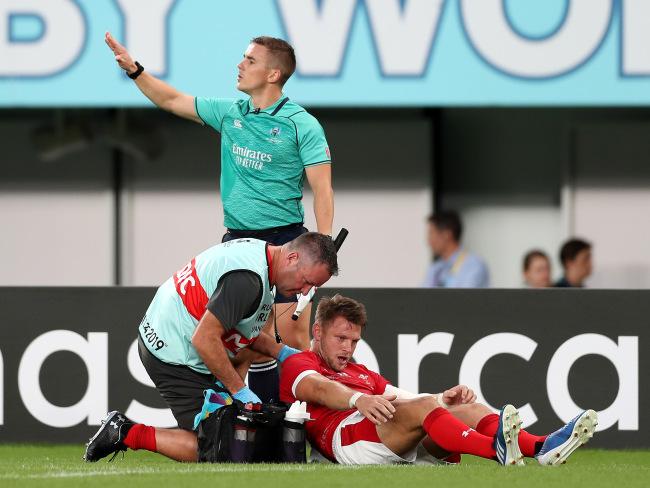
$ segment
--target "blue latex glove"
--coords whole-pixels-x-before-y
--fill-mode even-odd
[[[193,428],[196,431],[200,423],[203,420],[220,408],[224,406],[232,404],[233,402],[232,398],[226,393],[220,392],[216,392],[212,389],[204,390],[204,402],[201,411],[195,416]]]
[[[299,350],[286,345],[284,345],[281,349],[278,354],[277,359],[280,363],[282,363],[289,357],[294,354],[300,353],[301,351]]]
[[[233,398],[245,404],[248,403],[262,403],[261,399],[247,386],[245,386],[239,390],[239,391],[232,395]]]

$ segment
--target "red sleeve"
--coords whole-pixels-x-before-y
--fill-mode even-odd
[[[285,403],[293,403],[296,399],[292,391],[295,381],[303,372],[312,370],[318,372],[321,370],[317,359],[313,353],[308,351],[292,355],[283,362],[280,380],[280,400]]]

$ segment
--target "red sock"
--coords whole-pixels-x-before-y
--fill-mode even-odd
[[[133,450],[144,449],[149,451],[156,452],[156,443],[155,428],[153,427],[142,424],[136,424],[131,427],[124,441],[125,445]]]
[[[499,414],[489,414],[480,419],[477,425],[476,431],[484,435],[491,437],[495,436],[498,429]]]
[[[521,429],[518,440],[520,449],[523,455],[527,457],[534,457],[541,448],[546,436],[538,436],[531,434],[524,430]],[[489,414],[482,418],[477,425],[476,431],[487,436],[493,437],[497,434],[499,415],[495,414]]]
[[[529,457],[534,457],[538,453],[542,446],[547,436],[538,436],[531,434],[524,430],[521,430],[519,436],[518,440],[521,452],[524,456]]]
[[[470,454],[490,459],[494,459],[496,454],[493,444],[493,438],[484,435],[470,428],[452,415],[445,408],[437,408],[428,414],[423,423],[423,427],[431,439],[442,448],[449,452]]]

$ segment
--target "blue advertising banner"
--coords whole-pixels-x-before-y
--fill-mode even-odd
[[[260,35],[282,36],[292,43],[296,50],[298,70],[285,89],[296,102],[311,106],[539,106],[548,105],[647,106],[650,100],[650,2],[644,0],[240,0],[234,3],[209,0],[0,0],[0,107],[72,106],[146,106],[150,103],[118,68],[104,42],[104,32],[111,31],[149,71],[186,93],[205,96],[236,97],[236,67],[251,38]]]

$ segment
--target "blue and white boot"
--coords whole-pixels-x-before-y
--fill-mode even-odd
[[[565,463],[567,458],[579,447],[587,442],[592,438],[598,423],[597,413],[591,409],[583,412],[577,416],[560,429],[548,435],[539,453],[535,456],[539,463],[543,465],[556,465]]]
[[[517,410],[513,405],[505,405],[501,411],[499,418],[499,422],[497,432],[495,436],[494,446],[497,454],[497,459],[501,464],[506,466],[517,465],[521,466],[525,465],[521,451],[518,442],[518,438],[522,423]]]

